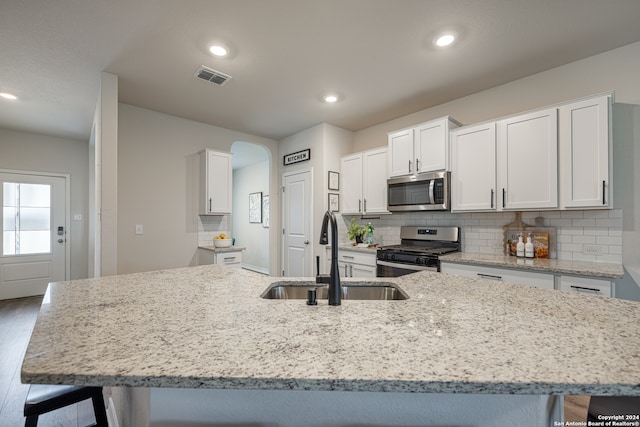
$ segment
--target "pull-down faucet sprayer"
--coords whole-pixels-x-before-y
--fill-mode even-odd
[[[336,306],[341,305],[341,288],[338,265],[338,251],[337,228],[337,224],[335,216],[330,210],[327,210],[324,215],[320,236],[319,244],[324,245],[328,245],[328,223],[331,222],[331,253],[332,255],[330,271],[330,277],[328,291],[328,304]]]

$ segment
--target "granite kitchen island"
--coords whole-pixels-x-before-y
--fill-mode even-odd
[[[307,306],[304,300],[266,300],[259,296],[273,281],[300,281],[293,278],[275,278],[218,265],[194,267],[49,284],[22,366],[22,382],[90,385],[158,390],[160,396],[164,389],[212,389],[217,393],[261,390],[321,393],[328,391],[359,396],[363,393],[415,398],[416,394],[462,394],[483,399],[505,396],[511,398],[571,394],[608,395],[640,395],[640,303],[426,272],[391,279],[379,278],[368,281],[390,281],[401,287],[411,298],[399,301],[371,301],[343,300],[341,307],[328,306],[325,299],[316,306]]]

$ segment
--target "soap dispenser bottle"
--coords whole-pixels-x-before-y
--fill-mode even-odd
[[[525,255],[525,245],[523,241],[523,236],[521,232],[518,237],[518,242],[516,247],[516,251],[517,257],[524,257]]]
[[[531,233],[528,233],[527,237],[527,241],[525,245],[525,257],[528,258],[534,258],[534,248],[532,240]]]

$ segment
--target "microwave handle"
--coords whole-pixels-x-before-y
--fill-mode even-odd
[[[430,204],[433,205],[435,204],[434,193],[435,180],[433,178],[429,183],[429,196]]]

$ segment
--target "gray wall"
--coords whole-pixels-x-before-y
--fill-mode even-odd
[[[118,274],[196,265],[197,261],[198,231],[198,210],[199,168],[197,153],[206,148],[229,152],[234,141],[251,142],[262,146],[270,153],[276,152],[276,141],[184,119],[120,103],[119,107],[118,130]],[[277,239],[270,235],[271,253],[277,253]],[[271,193],[276,192],[278,180],[276,176],[271,176]],[[143,224],[144,235],[135,235],[135,224]],[[272,217],[278,217],[279,211],[272,208]],[[275,162],[278,156],[271,153],[271,161]],[[277,171],[277,166],[272,163],[271,170]]]
[[[71,266],[70,279],[76,279],[86,278],[88,273],[88,239],[87,235],[88,205],[88,161],[89,157],[87,141],[67,139],[33,133],[0,129],[0,169],[22,170],[26,171],[59,173],[70,175],[70,207],[71,227],[70,231],[71,253]],[[72,220],[75,214],[82,215],[82,221]]]

